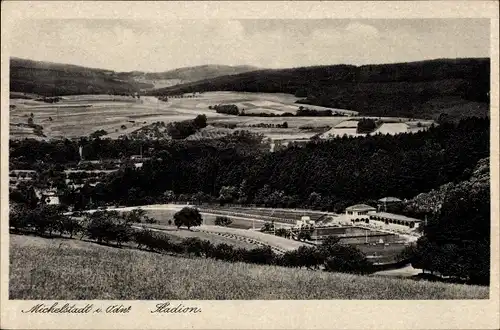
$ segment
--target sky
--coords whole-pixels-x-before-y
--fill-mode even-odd
[[[442,58],[489,57],[490,41],[489,19],[364,19],[357,20],[339,19],[301,19],[285,20],[281,19],[209,20],[173,20],[166,21],[144,20],[94,20],[90,19],[44,20],[32,20],[19,21],[11,36],[11,56],[29,59],[72,64],[118,71],[137,71],[158,72],[183,67],[210,64],[239,65],[250,65],[265,68],[284,68],[317,65],[352,64],[356,65],[403,62]]]

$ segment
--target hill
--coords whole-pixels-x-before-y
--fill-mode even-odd
[[[359,111],[362,115],[415,117],[437,119],[441,113],[449,114],[448,119],[458,119],[470,115],[486,116],[489,112],[489,90],[490,62],[489,58],[473,58],[469,59],[443,59],[415,62],[391,64],[355,66],[349,65],[319,66],[274,70],[259,70],[228,76],[224,76],[150,91],[149,95],[169,95],[183,93],[210,91],[230,91],[288,93],[303,98],[299,103]]]
[[[488,299],[489,287],[469,286],[402,279],[362,276],[238,263],[229,263],[210,259],[182,258],[137,250],[113,248],[77,240],[53,239],[26,236],[10,235],[10,262],[9,299],[106,299],[119,300],[204,299],[212,300],[229,299]]]
[[[16,58],[10,58],[10,91],[14,92],[31,93],[46,96],[86,94],[106,94],[110,93],[119,94],[130,94],[140,91],[141,88],[152,87],[152,85],[136,82],[132,80],[125,80],[118,77],[114,71],[90,68],[80,66],[38,61]]]
[[[138,71],[118,73],[119,76],[123,75],[125,77],[143,77],[149,80],[158,80],[177,79],[186,82],[192,82],[205,79],[210,79],[221,76],[238,74],[241,73],[258,70],[258,67],[248,66],[239,66],[217,65],[204,65],[198,66],[180,68],[163,72],[138,72]]]
[[[149,84],[157,88],[161,88],[174,86],[180,84],[193,82],[201,80],[215,78],[221,76],[232,75],[257,70],[258,68],[250,66],[239,66],[217,65],[203,65],[201,66],[197,66],[180,68],[163,72],[143,72],[139,71],[125,72],[118,73],[118,76],[124,79],[130,79],[140,83]]]
[[[247,66],[207,65],[181,68],[164,72],[152,73],[138,71],[124,72],[117,72],[110,70],[90,68],[75,65],[55,63],[16,58],[10,58],[10,92],[30,93],[47,96],[85,94],[106,94],[110,93],[121,94],[129,94],[158,87],[170,86],[182,83],[193,82],[198,80],[215,78],[219,76],[236,74],[256,70],[258,68]]]

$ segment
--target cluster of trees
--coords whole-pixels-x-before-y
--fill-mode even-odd
[[[45,97],[36,99],[36,101],[38,101],[48,103],[56,103],[60,101],[61,99],[62,98],[55,96],[57,97]]]
[[[300,106],[296,113],[296,116],[331,116],[333,115],[333,111],[329,109],[323,110],[310,109],[306,107]]]
[[[146,215],[145,210],[139,209],[121,214],[116,211],[109,211],[101,210],[90,213],[66,215],[67,207],[60,205],[47,205],[41,202],[34,202],[31,200],[27,200],[22,203],[11,203],[9,219],[9,225],[16,233],[34,233],[41,236],[67,235],[71,238],[75,235],[80,234],[82,239],[85,236],[107,244],[113,241],[119,245],[130,240],[132,232],[131,224],[136,223],[146,223],[151,224],[157,221]]]
[[[283,124],[266,123],[250,124],[249,127],[264,128],[288,128],[288,123],[286,122],[281,123]]]
[[[64,206],[56,205],[48,205],[38,204],[37,200],[34,204],[32,200],[27,200],[26,203],[21,204],[11,203],[9,217],[9,226],[12,227],[15,232],[31,231],[42,236],[47,235],[51,236],[55,233],[59,233],[60,235],[67,234],[71,237],[76,234],[82,231],[84,227],[79,221],[64,215],[64,211],[68,210]]]
[[[281,262],[282,266],[295,267],[304,267],[316,269],[322,268],[326,271],[363,274],[367,274],[373,271],[372,264],[367,260],[366,255],[354,246],[341,244],[340,245],[338,237],[331,236],[322,241],[321,245],[315,246],[302,246],[295,250],[286,252],[282,257]]]
[[[209,109],[214,110],[218,113],[233,115],[239,115],[240,113],[239,107],[233,104],[218,104],[220,105],[209,106]]]
[[[102,129],[100,130],[95,131],[89,135],[89,137],[90,139],[99,138],[103,136],[105,136],[109,133],[108,132]]]
[[[239,109],[237,105],[231,104],[218,104],[220,105],[209,106],[209,109],[214,110],[218,113],[233,115],[241,116],[262,117],[291,117],[298,116],[296,117],[323,116],[342,116],[343,114],[336,112],[334,113],[331,109],[321,110],[310,109],[301,105],[295,114],[288,112],[284,112],[280,114],[263,112],[257,113],[253,113],[245,112],[244,109]]]
[[[195,133],[199,130],[207,126],[207,119],[205,115],[198,115],[195,119],[169,123],[167,126],[167,131],[170,136],[174,139],[184,139],[189,136]]]
[[[159,100],[164,102],[168,102],[168,97],[166,96],[161,96],[157,97],[158,99]]]
[[[370,118],[363,118],[358,121],[357,128],[357,133],[360,134],[367,134],[372,132],[381,124]]]
[[[428,219],[428,223],[423,229],[423,235],[417,242],[416,246],[410,248],[407,252],[412,258],[413,267],[424,269],[439,276],[444,276],[469,283],[480,284],[489,284],[490,272],[490,242],[491,228],[490,221],[491,217],[490,210],[490,179],[487,161],[485,167],[479,177],[476,172],[471,179],[454,185],[448,184],[443,198],[438,203],[442,205],[434,209]]]

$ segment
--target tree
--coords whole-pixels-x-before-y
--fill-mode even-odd
[[[298,234],[297,237],[298,240],[303,241],[310,241],[312,239],[311,234],[311,230],[307,229],[301,229]]]
[[[263,232],[270,232],[274,230],[274,221],[272,222],[265,222],[263,226],[260,231]]]
[[[224,186],[220,189],[219,196],[219,201],[221,204],[234,202],[238,197],[238,188],[234,186]]]
[[[44,235],[48,231],[49,235],[51,236],[53,232],[60,228],[60,222],[64,221],[65,216],[63,215],[62,208],[58,205],[39,205],[30,215],[32,224],[36,232],[40,235]]]
[[[145,210],[141,208],[136,208],[138,209],[133,209],[133,210],[124,214],[124,218],[126,222],[133,223],[140,223],[146,220],[146,212]]]
[[[185,207],[182,209],[174,214],[174,221],[175,225],[179,228],[182,226],[185,226],[190,230],[191,227],[195,226],[199,226],[201,225],[203,221],[202,217],[200,213],[197,209],[189,207]]]
[[[358,121],[357,129],[357,133],[361,134],[373,132],[376,128],[377,127],[377,123],[373,119],[369,118],[362,118],[362,119]]]
[[[164,199],[167,202],[174,201],[175,199],[175,193],[171,190],[167,190],[163,193]]]
[[[59,223],[59,227],[58,229],[61,235],[65,233],[69,235],[71,239],[72,237],[73,239],[73,235],[80,233],[84,230],[84,228],[81,223],[77,219],[67,216],[63,216],[60,221]]]
[[[206,115],[202,114],[204,115],[198,115],[194,120],[194,124],[198,129],[205,128],[207,125],[207,119]]]
[[[371,263],[367,260],[365,255],[357,248],[351,245],[346,245],[340,244],[340,241],[338,237],[330,236],[324,240],[319,248],[321,254],[324,261],[325,270],[337,272],[358,273],[363,274],[371,271]]]

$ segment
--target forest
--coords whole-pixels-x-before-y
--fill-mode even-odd
[[[125,168],[108,177],[106,181],[91,189],[94,203],[142,204],[162,199],[165,191],[171,191],[177,195],[195,194],[218,198],[223,187],[234,187],[242,193],[227,201],[278,207],[308,207],[326,210],[338,210],[354,203],[379,199],[385,196],[394,196],[403,199],[437,188],[445,183],[466,180],[477,161],[489,156],[489,119],[469,118],[457,124],[446,123],[423,132],[393,136],[375,136],[352,138],[345,137],[324,141],[313,141],[304,146],[295,146],[273,153],[267,152],[261,137],[244,131],[212,141],[149,141],[96,139],[69,140],[49,142],[30,140],[10,141],[10,158],[11,168],[21,169],[46,168],[51,164],[60,168],[79,160],[78,145],[84,145],[84,159],[91,160],[128,158],[139,153],[141,146],[145,157],[151,158],[141,169]]]

